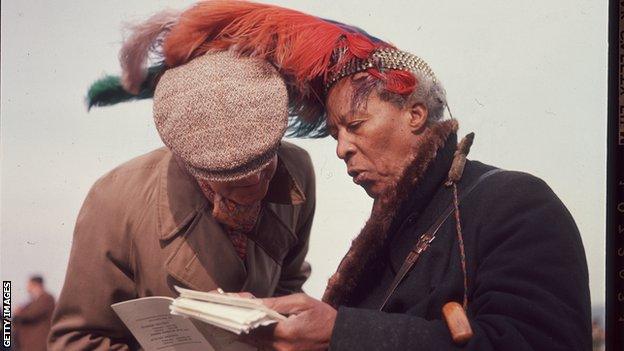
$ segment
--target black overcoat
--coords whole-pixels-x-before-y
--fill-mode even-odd
[[[461,222],[467,260],[468,298],[467,314],[474,332],[473,338],[463,348],[453,344],[447,327],[442,318],[442,306],[449,301],[462,302],[464,285],[454,216],[450,216],[438,231],[435,239],[397,289],[382,312],[378,311],[385,293],[408,253],[421,235],[451,201],[452,191],[444,185],[457,141],[453,135],[442,149],[401,208],[391,228],[389,243],[383,259],[375,263],[379,271],[372,270],[367,281],[361,282],[350,299],[349,306],[340,306],[330,345],[331,350],[548,350],[591,350],[591,322],[587,264],[581,239],[573,218],[553,191],[539,178],[521,172],[503,171],[490,176],[469,194],[460,204]],[[476,161],[468,161],[459,186],[460,193],[480,176],[494,168]]]

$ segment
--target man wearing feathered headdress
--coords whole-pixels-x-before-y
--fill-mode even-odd
[[[290,113],[297,117],[295,135],[332,136],[337,140],[336,155],[346,162],[349,174],[374,200],[371,216],[330,280],[321,302],[302,293],[262,300],[266,305],[290,317],[278,323],[270,333],[253,335],[256,342],[278,350],[533,350],[588,350],[591,346],[590,307],[586,260],[577,227],[563,204],[543,181],[526,173],[507,171],[466,159],[475,134],[457,140],[458,121],[444,116],[448,106],[442,84],[425,61],[376,38],[359,29],[279,7],[240,1],[208,1],[199,3],[181,14],[163,42],[167,60],[147,71],[155,76],[212,52],[232,50],[243,56],[266,59],[284,77],[290,99]],[[131,97],[150,96],[149,84],[137,86]]]

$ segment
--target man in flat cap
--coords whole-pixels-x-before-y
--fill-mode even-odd
[[[210,52],[195,56],[182,63],[166,65],[156,77],[132,73],[131,61],[144,54],[132,46],[154,38],[152,31],[166,29],[175,23],[175,16],[165,12],[152,18],[138,28],[122,49],[124,72],[123,91],[113,78],[106,78],[104,88],[95,84],[90,93],[90,105],[103,105],[139,95],[154,95],[154,116],[156,127],[165,146],[121,165],[99,179],[91,189],[78,216],[65,283],[54,315],[49,344],[50,350],[117,350],[138,349],[139,345],[110,307],[114,303],[146,296],[176,296],[174,285],[208,292],[220,288],[228,292],[248,291],[259,297],[278,296],[298,292],[309,275],[309,266],[305,261],[315,205],[315,186],[314,173],[308,153],[292,144],[282,141],[288,122],[289,97],[284,79],[268,61],[259,58],[243,57],[232,51]],[[131,93],[136,85],[153,92],[145,94],[140,91]],[[167,45],[175,48],[176,42],[168,41]]]
[[[207,1],[185,13],[171,36],[193,36],[199,47],[237,46],[254,55],[274,59],[280,69],[289,72],[308,88],[309,104],[318,106],[316,118],[324,122],[321,129],[337,140],[336,155],[345,161],[349,175],[374,199],[372,214],[329,282],[322,302],[303,294],[264,299],[264,304],[289,317],[275,325],[267,346],[279,350],[505,350],[591,350],[591,330],[588,273],[583,246],[575,222],[561,201],[543,181],[526,173],[503,170],[466,158],[474,137],[472,133],[458,142],[458,120],[445,118],[446,96],[441,83],[424,60],[367,34],[357,28],[273,6],[238,1],[216,2]],[[178,55],[189,52],[191,45]]]

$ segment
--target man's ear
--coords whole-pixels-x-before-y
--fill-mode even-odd
[[[428,109],[424,104],[420,103],[414,103],[409,107],[410,119],[409,124],[413,131],[420,130],[426,123],[428,119]]]

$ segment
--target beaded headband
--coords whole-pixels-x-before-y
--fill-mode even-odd
[[[410,53],[391,48],[382,48],[372,52],[368,58],[364,59],[357,58],[348,62],[338,71],[334,73],[330,73],[328,79],[325,84],[325,91],[327,91],[339,80],[344,77],[360,72],[364,71],[370,68],[375,68],[381,71],[388,69],[402,70],[409,71],[413,73],[420,72],[435,81],[436,78],[432,70],[426,62],[420,58]],[[333,55],[335,57],[340,55],[340,50]]]

